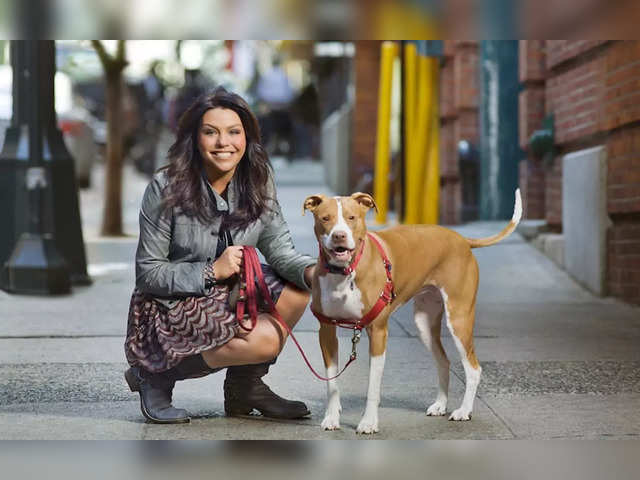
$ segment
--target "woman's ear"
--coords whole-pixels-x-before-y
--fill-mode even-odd
[[[306,210],[310,210],[312,213],[324,200],[326,196],[319,194],[311,195],[306,198],[303,204],[303,209],[302,214],[305,214]]]
[[[373,208],[377,213],[378,211],[377,206],[372,196],[366,193],[356,192],[351,195],[351,199],[352,198],[362,205],[368,209]]]

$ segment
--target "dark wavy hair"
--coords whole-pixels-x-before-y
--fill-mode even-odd
[[[236,190],[237,208],[225,218],[225,225],[230,228],[240,230],[247,228],[249,224],[257,220],[267,207],[267,203],[270,198],[267,191],[267,185],[272,169],[268,156],[261,144],[260,128],[257,120],[244,99],[222,87],[218,87],[213,92],[199,96],[182,115],[179,120],[175,143],[169,148],[168,155],[169,164],[161,169],[165,169],[169,181],[165,191],[164,207],[168,209],[178,206],[188,216],[195,217],[205,223],[209,223],[219,214],[216,208],[212,206],[202,180],[204,172],[204,164],[198,148],[198,133],[203,115],[210,109],[221,108],[233,110],[240,118],[246,135],[246,150],[232,178]]]

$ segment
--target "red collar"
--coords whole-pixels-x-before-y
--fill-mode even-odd
[[[372,234],[367,233],[368,238],[373,242],[381,256],[384,265],[387,278],[385,286],[378,299],[369,312],[360,319],[336,319],[328,317],[312,309],[314,316],[322,323],[340,326],[341,327],[360,330],[370,324],[387,305],[391,304],[396,297],[391,272],[392,266],[380,242]],[[360,250],[350,264],[339,272],[331,272],[347,275],[354,271],[362,255],[364,248],[364,239]],[[320,247],[320,255],[324,263],[325,261],[322,249]],[[331,271],[324,264],[326,271]]]

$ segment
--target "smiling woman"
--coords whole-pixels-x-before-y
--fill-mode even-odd
[[[278,203],[269,160],[261,144],[258,123],[244,99],[220,87],[211,94],[200,96],[181,117],[175,142],[168,151],[169,165],[159,170],[146,190],[140,212],[140,236],[136,257],[136,285],[130,305],[125,352],[131,368],[124,374],[129,387],[140,394],[142,414],[150,421],[157,423],[189,422],[188,412],[172,407],[171,400],[175,381],[206,375],[226,367],[227,374],[224,386],[225,412],[230,415],[245,415],[256,409],[266,416],[277,418],[299,418],[310,414],[304,402],[285,400],[272,392],[261,380],[283,347],[288,333],[267,313],[260,314],[255,328],[248,334],[242,332],[227,299],[241,269],[243,245],[257,246],[268,262],[263,268],[271,297],[283,319],[292,328],[301,317],[309,300],[308,292],[315,260],[296,251]]]
[[[165,203],[166,208],[179,208],[203,222],[211,222],[217,215],[217,211],[211,211],[208,198],[201,181],[204,175],[210,185],[217,193],[223,193],[226,186],[230,184],[237,189],[237,208],[229,212],[225,222],[228,226],[244,229],[259,218],[268,204],[269,196],[267,189],[272,182],[268,157],[260,142],[261,137],[258,122],[243,98],[220,87],[212,94],[202,95],[186,110],[179,121],[176,141],[168,151],[169,165],[165,168],[168,181]],[[231,155],[225,159],[227,151]]]

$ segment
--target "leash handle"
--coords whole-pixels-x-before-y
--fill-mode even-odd
[[[285,328],[289,335],[296,345],[309,369],[320,380],[327,381],[335,379],[341,375],[346,369],[357,357],[356,346],[360,339],[361,329],[355,328],[352,340],[352,351],[348,361],[339,373],[331,377],[324,377],[318,374],[311,364],[301,346],[289,326],[282,318],[277,309],[275,304],[272,299],[265,281],[257,253],[254,247],[247,246],[243,246],[243,264],[244,278],[241,277],[241,285],[236,310],[236,316],[240,325],[245,331],[249,332],[254,329],[257,322],[258,311],[257,310],[257,291],[255,283],[257,281],[259,290],[271,313],[281,326]],[[248,313],[251,323],[250,327],[245,327],[243,323],[244,317],[245,301],[247,304]]]

